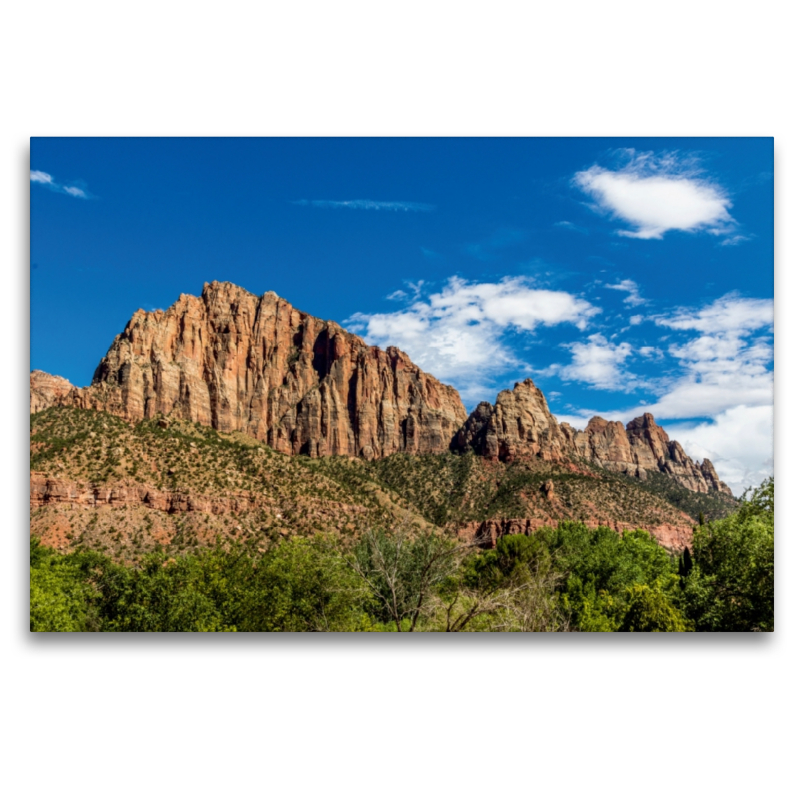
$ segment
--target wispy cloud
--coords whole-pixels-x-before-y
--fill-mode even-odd
[[[38,170],[30,170],[30,182],[45,186],[52,191],[87,200],[90,196],[87,190],[79,186],[63,184],[58,182],[48,173]]]
[[[774,317],[774,304],[772,299],[746,298],[730,292],[710,304],[698,309],[680,308],[670,314],[660,315],[654,318],[657,325],[677,330],[694,330],[704,333],[737,333],[756,330],[772,326]]]
[[[407,286],[407,290],[399,289],[389,294],[386,299],[400,301],[404,300],[409,301],[417,300],[420,296],[425,281],[421,280],[414,282],[407,280],[403,282]]]
[[[605,284],[604,288],[625,292],[628,296],[624,298],[623,303],[630,306],[636,306],[648,303],[648,301],[640,296],[638,284],[634,281],[629,279],[625,279],[616,284]]]
[[[303,200],[293,201],[293,205],[308,206],[318,208],[335,209],[342,208],[356,210],[381,211],[385,210],[394,211],[431,212],[437,209],[435,205],[426,203],[399,201],[378,201],[362,199],[358,200]]]
[[[751,236],[743,235],[733,235],[723,240],[720,244],[723,246],[735,246],[751,240],[753,238]]]
[[[57,182],[50,173],[35,169],[31,169],[31,183],[37,183],[42,186],[46,186],[51,191],[61,194],[67,194],[71,197],[79,197],[84,200],[88,200],[90,196],[86,189],[79,186],[69,186],[65,184]]]
[[[579,233],[587,236],[589,232],[586,228],[579,226],[572,222],[568,221],[561,221],[554,223],[554,227]]]
[[[728,236],[737,228],[737,223],[729,212],[732,202],[727,192],[704,175],[696,159],[679,156],[676,152],[658,155],[650,152],[639,153],[631,149],[618,152],[624,163],[617,169],[609,169],[596,165],[578,173],[573,177],[574,184],[594,199],[596,210],[628,223],[633,228],[616,231],[621,236],[643,239],[661,239],[667,231],[702,232]]]
[[[535,288],[527,278],[507,277],[495,283],[471,283],[457,277],[451,277],[443,289],[420,298],[396,312],[371,314],[357,313],[344,322],[370,342],[385,347],[393,344],[405,351],[420,366],[442,379],[456,381],[460,391],[475,383],[475,375],[498,375],[504,370],[526,366],[505,340],[505,335],[514,332],[531,332],[539,326],[551,326],[566,323],[583,330],[589,320],[601,311],[585,300],[569,293]]]

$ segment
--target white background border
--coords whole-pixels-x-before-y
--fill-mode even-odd
[[[788,522],[797,474],[790,398],[795,397],[796,359],[783,357],[797,334],[797,283],[798,157],[796,29],[777,3],[633,2],[535,4],[458,2],[303,2],[275,5],[145,2],[134,4],[36,2],[5,9],[3,26],[2,227],[6,284],[3,320],[5,450],[3,460],[3,749],[7,797],[84,798],[306,796],[362,797],[558,795],[562,797],[788,797],[792,792],[798,706],[797,533]],[[774,135],[776,139],[776,243],[778,556],[777,634],[764,636],[574,637],[355,637],[31,636],[27,628],[27,372],[29,368],[29,137],[47,135]]]

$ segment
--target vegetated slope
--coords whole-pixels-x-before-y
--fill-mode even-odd
[[[258,551],[284,536],[331,532],[348,538],[370,527],[413,526],[421,530],[437,528],[469,538],[485,520],[529,519],[543,525],[569,519],[651,529],[670,525],[691,532],[692,520],[666,500],[657,482],[630,480],[598,469],[531,459],[507,464],[468,455],[395,455],[372,461],[343,457],[316,458],[282,455],[243,433],[223,434],[213,428],[181,420],[159,418],[132,424],[105,412],[61,407],[31,415],[31,533],[58,550],[95,549],[132,563],[145,552],[161,547],[168,553],[181,554],[212,545],[218,538],[241,541]],[[692,501],[712,519],[719,497],[698,494]],[[667,479],[672,494],[676,487]]]
[[[31,416],[31,534],[41,537],[43,544],[65,551],[77,547],[96,549],[130,561],[159,546],[177,554],[213,544],[217,538],[242,540],[261,550],[278,537],[328,531],[348,536],[368,525],[389,525],[408,514],[423,527],[428,524],[368,480],[349,481],[346,486],[314,469],[313,459],[281,455],[243,433],[222,434],[212,428],[184,421],[149,420],[133,425],[104,412],[67,408],[52,408]]]

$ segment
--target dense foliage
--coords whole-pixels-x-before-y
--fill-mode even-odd
[[[684,581],[685,605],[696,621],[697,631],[774,631],[774,482],[771,477],[759,487],[746,493],[743,503],[736,513],[722,520],[710,522],[697,528],[694,537],[691,568]]]
[[[734,631],[773,630],[774,582],[774,487],[771,479],[746,495],[736,514],[697,527],[693,551],[676,559],[643,530],[622,533],[570,521],[526,536],[503,536],[494,549],[480,551],[447,537],[402,526],[392,530],[367,530],[351,545],[330,537],[287,537],[260,554],[236,545],[215,547],[175,558],[161,551],[148,554],[137,567],[126,566],[94,551],[61,555],[31,540],[31,631],[410,631],[421,630]]]

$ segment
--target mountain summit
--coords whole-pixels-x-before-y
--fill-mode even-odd
[[[345,455],[373,459],[399,452],[424,454],[444,452],[468,415],[456,391],[415,366],[404,352],[390,346],[385,352],[335,324],[301,312],[271,291],[259,297],[228,282],[206,283],[200,297],[184,294],[167,311],[137,311],[100,362],[90,387],[79,389],[39,371],[31,374],[31,413],[55,404],[104,410],[133,422],[164,415],[212,426],[222,432],[241,431],[259,439],[281,454],[316,456]]]
[[[224,433],[242,431],[286,455],[332,456],[342,455],[372,460],[398,453],[423,455],[470,451],[485,458],[508,463],[528,459],[571,464],[587,463],[628,477],[646,480],[649,473],[660,473],[691,492],[731,494],[708,459],[695,464],[648,413],[624,425],[595,416],[583,432],[555,420],[541,391],[528,379],[499,394],[494,405],[484,401],[468,416],[457,391],[417,367],[405,353],[394,347],[382,351],[336,325],[300,311],[271,291],[260,297],[228,282],[205,283],[200,297],[184,294],[167,311],[136,312],[98,365],[91,386],[77,389],[64,379],[39,371],[31,372],[31,414],[56,405],[106,411],[133,423],[164,415],[210,426]]]

